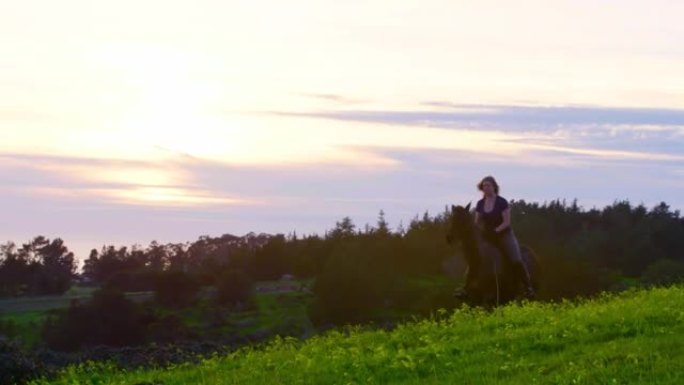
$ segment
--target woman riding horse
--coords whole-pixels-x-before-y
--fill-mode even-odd
[[[483,197],[477,203],[475,213],[475,223],[481,234],[483,239],[493,245],[503,254],[517,278],[524,286],[525,290],[524,295],[528,298],[533,298],[535,294],[529,272],[522,258],[518,242],[511,225],[511,217],[510,208],[507,200],[499,195],[499,186],[493,176],[485,176],[477,186],[479,190],[483,192]],[[474,275],[470,267],[466,273],[465,285],[457,292],[457,296],[464,298],[468,296],[468,290],[471,286]]]

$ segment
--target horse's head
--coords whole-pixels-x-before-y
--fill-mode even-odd
[[[447,242],[451,244],[456,241],[461,241],[472,234],[474,224],[470,209],[471,204],[469,203],[464,207],[451,205],[451,213],[449,227],[447,235]]]

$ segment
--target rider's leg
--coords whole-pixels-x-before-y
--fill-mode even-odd
[[[464,284],[462,287],[455,289],[454,296],[460,298],[466,298],[471,290],[474,280],[474,273],[470,267],[466,267],[464,278]]]
[[[512,230],[510,230],[500,235],[501,247],[503,250],[505,255],[511,263],[515,273],[519,278],[519,279],[525,286],[526,292],[526,296],[531,297],[535,295],[529,273],[522,259],[519,245],[515,236]]]

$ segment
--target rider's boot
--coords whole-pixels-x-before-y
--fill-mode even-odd
[[[465,272],[464,283],[462,287],[456,289],[453,294],[455,298],[463,300],[469,297],[469,293],[468,289],[473,286],[473,277],[474,275],[470,268],[467,268]]]
[[[465,284],[464,286],[455,290],[453,296],[458,299],[465,299],[467,298],[469,294],[467,290]]]

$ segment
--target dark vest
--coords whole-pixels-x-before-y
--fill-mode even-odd
[[[502,212],[509,207],[508,201],[504,198],[497,195],[493,209],[489,212],[485,212],[484,207],[484,197],[477,202],[476,210],[479,214],[480,221],[483,223],[486,231],[494,232],[497,227],[503,223],[503,219]],[[510,226],[503,231],[502,234],[511,231],[511,227]]]

